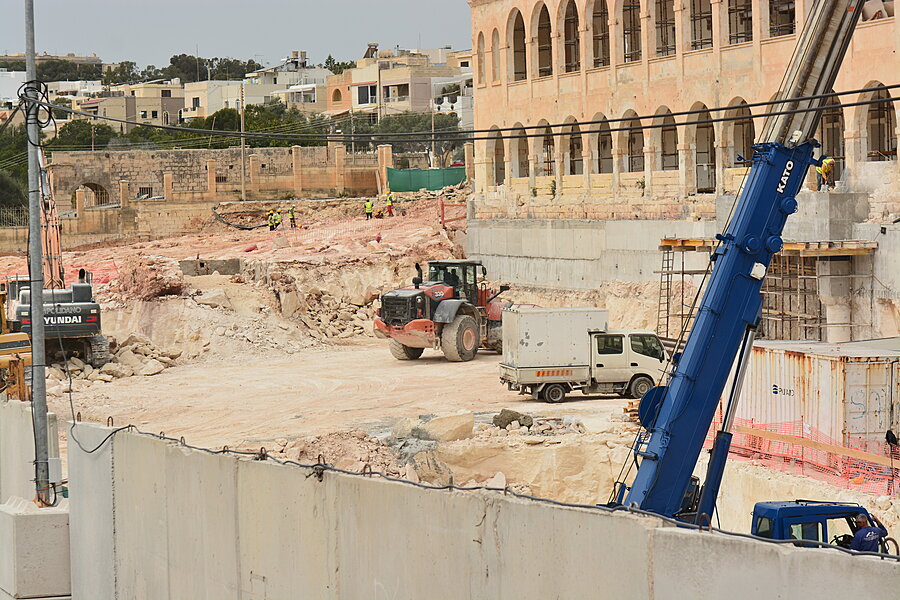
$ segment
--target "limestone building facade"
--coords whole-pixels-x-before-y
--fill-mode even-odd
[[[714,218],[716,197],[737,192],[747,170],[754,140],[764,125],[760,116],[770,108],[752,104],[774,100],[813,0],[471,0],[476,129],[497,131],[476,143],[476,216],[484,218]],[[891,100],[900,90],[865,91],[836,98],[824,115],[817,136],[827,154],[837,158],[842,189],[873,194],[872,217],[900,213],[897,190],[900,173],[897,166],[898,108]],[[868,1],[835,86],[837,92],[897,84],[900,42],[891,2]],[[724,115],[737,121],[702,123]],[[883,102],[855,106],[851,104],[875,98]],[[716,107],[728,107],[724,112],[706,112]],[[677,116],[681,111],[699,111],[689,116]]]

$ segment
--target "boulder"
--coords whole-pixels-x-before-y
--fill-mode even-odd
[[[82,369],[85,367],[85,363],[77,357],[70,357],[69,360],[70,368],[78,369]]]
[[[420,439],[444,442],[469,438],[473,436],[474,422],[474,414],[470,412],[463,412],[454,414],[437,416],[429,421],[413,428],[412,435]]]
[[[506,429],[516,420],[520,426],[530,428],[533,423],[533,419],[531,416],[509,409],[502,409],[501,412],[493,417],[493,424],[498,427]]]
[[[134,372],[132,368],[123,364],[116,362],[109,362],[100,369],[100,374],[107,375],[117,378],[127,377],[133,375]]]
[[[281,311],[284,316],[290,317],[300,311],[305,311],[309,306],[297,291],[290,291],[280,295],[281,307]]]
[[[216,289],[214,290],[209,290],[196,298],[196,302],[201,305],[208,306],[215,308],[231,308],[231,303],[228,297],[224,291],[220,289]]]
[[[145,362],[136,354],[129,349],[125,349],[116,356],[119,363],[130,368],[135,372],[140,372]]]
[[[157,374],[161,372],[165,369],[165,365],[158,361],[154,359],[149,359],[137,373],[138,374],[144,376],[151,376]]]
[[[507,485],[507,480],[503,472],[497,472],[495,475],[484,482],[481,485],[485,487],[499,489],[505,489]]]
[[[118,345],[123,348],[131,346],[135,346],[152,345],[152,341],[148,337],[138,333],[131,333],[122,343]]]
[[[414,428],[415,428],[420,424],[420,420],[411,418],[403,418],[395,424],[392,430],[393,436],[398,439],[409,438]]]

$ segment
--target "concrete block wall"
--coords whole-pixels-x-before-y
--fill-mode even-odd
[[[498,495],[427,490],[379,479],[325,472],[321,481],[308,469],[202,453],[149,437],[122,432],[97,454],[88,455],[71,447],[73,599],[166,599],[171,598],[270,600],[294,598],[490,598],[523,600],[553,598],[663,600],[689,598],[862,597],[873,600],[896,598],[897,564],[825,550],[811,550],[676,528],[652,517],[555,506]],[[107,430],[86,424],[79,429],[84,441],[99,441]]]
[[[658,247],[661,239],[668,236],[690,238],[712,237],[716,232],[714,221],[602,221],[547,219],[470,220],[467,229],[467,251],[469,256],[483,261],[491,277],[516,284],[579,290],[593,289],[608,281],[641,281],[658,280],[661,257]],[[698,255],[693,258],[705,265],[706,255]]]
[[[18,401],[4,399],[0,403],[0,503],[5,503],[10,497],[31,498],[35,496],[34,477],[34,433],[32,421],[31,404]],[[54,442],[59,439],[56,414],[48,413],[48,439]],[[50,457],[59,457],[59,443],[50,443]]]

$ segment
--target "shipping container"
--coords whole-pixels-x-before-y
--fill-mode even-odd
[[[589,331],[606,331],[608,324],[608,310],[595,308],[540,308],[524,306],[513,307],[503,311],[503,363],[512,367],[524,368],[535,367],[563,367],[588,366],[591,354]]]
[[[755,343],[736,417],[750,422],[754,425],[834,444],[865,449],[870,445],[874,449],[884,442],[886,430],[900,431],[900,341],[878,340],[871,344],[860,342],[837,344],[817,342],[765,341]]]

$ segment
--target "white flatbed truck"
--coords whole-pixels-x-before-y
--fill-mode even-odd
[[[506,309],[503,316],[503,360],[500,365],[500,379],[510,390],[552,403],[563,401],[568,393],[578,390],[585,394],[612,393],[634,398],[641,398],[659,379],[668,357],[658,337],[653,332],[640,330],[608,330],[608,310],[593,308],[543,308],[519,306]]]

